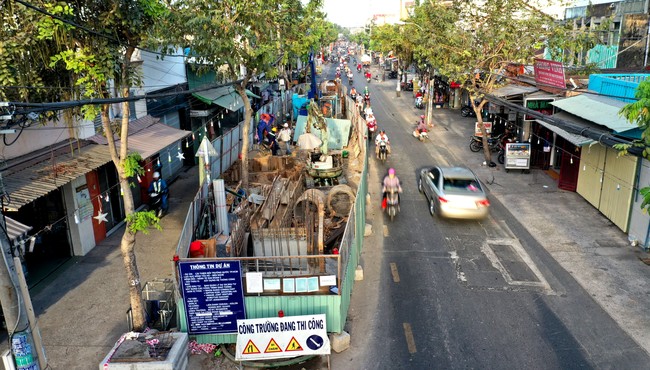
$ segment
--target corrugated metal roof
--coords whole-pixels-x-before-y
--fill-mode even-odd
[[[576,146],[581,146],[589,144],[593,142],[593,140],[589,138],[579,135],[570,133],[566,131],[560,127],[554,125],[540,120],[535,120],[540,124]],[[556,117],[566,121],[572,121],[567,114],[559,113],[552,116]]]
[[[181,130],[159,123],[157,118],[148,115],[139,119],[129,123],[129,133],[128,144],[130,152],[137,151],[143,159],[148,158],[157,153],[162,149],[190,135],[190,131]],[[107,140],[105,136],[101,135],[96,135],[88,139],[98,144],[107,145]],[[120,141],[116,141],[117,148],[120,148]]]
[[[539,90],[539,89],[533,86],[529,86],[517,85],[510,84],[494,90],[489,94],[498,97],[506,98],[511,96],[527,94],[532,93]]]
[[[237,92],[232,86],[227,86],[193,93],[192,95],[207,104],[215,104],[235,112],[244,106],[243,101]],[[259,96],[254,94],[250,91],[246,89],[246,93],[249,97],[260,98]]]
[[[5,189],[9,196],[10,202],[4,206],[9,210],[16,210],[38,198],[107,163],[112,161],[107,147],[85,143],[79,143],[84,146],[78,149],[77,144],[72,144],[74,152],[70,153],[70,146],[66,146],[40,156],[21,165],[14,166],[2,172]]]
[[[634,129],[638,126],[628,122],[624,117],[619,115],[619,112],[627,103],[615,99],[589,94],[584,94],[552,102],[551,104],[569,113],[610,129],[616,133],[623,132]]]
[[[23,239],[27,236],[27,232],[28,232],[34,228],[31,226],[25,225],[9,217],[5,216],[5,223],[9,240],[13,243],[17,239]]]

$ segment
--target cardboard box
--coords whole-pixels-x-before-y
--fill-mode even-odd
[[[209,238],[211,239],[201,240],[197,240],[197,241],[201,242],[204,248],[204,257],[208,258],[212,258],[216,257],[216,250],[217,242],[215,238]]]

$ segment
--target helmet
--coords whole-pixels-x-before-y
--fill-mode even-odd
[[[423,115],[421,115],[420,118],[423,119],[426,117]]]
[[[288,128],[289,127],[288,123],[284,123],[283,126],[283,127]]]
[[[277,127],[273,127],[271,131],[273,132],[277,132]]]
[[[158,172],[154,172],[153,177],[155,179],[159,179],[160,177],[160,173]]]
[[[389,168],[388,173],[390,175],[395,175],[395,169],[393,168]]]
[[[381,129],[383,130],[380,130],[380,134],[385,134],[385,130]]]

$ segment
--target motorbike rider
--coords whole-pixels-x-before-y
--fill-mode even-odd
[[[369,82],[372,76],[370,72],[371,71],[366,71],[365,76],[365,77]]]
[[[402,192],[401,185],[399,179],[396,175],[396,172],[394,168],[390,168],[388,171],[388,175],[384,177],[382,191],[383,195],[382,200],[382,211],[386,208],[387,203],[386,202],[386,198],[389,191],[393,190],[398,192],[398,194]],[[399,194],[398,196],[398,204],[399,202]]]
[[[418,123],[417,128],[418,134],[423,133],[421,132],[426,132],[427,128],[424,115],[422,115],[420,116],[420,120]]]
[[[355,87],[352,87],[350,91],[350,96],[352,99],[356,101],[357,97],[357,92]]]
[[[357,65],[357,70],[358,72],[361,71],[362,67],[362,65],[363,64],[359,63]]]
[[[160,172],[156,171],[153,175],[153,182],[149,186],[148,193],[151,198],[159,196],[161,197],[161,209],[163,213],[167,213],[168,209],[168,187],[165,181],[160,177]]]
[[[389,155],[391,152],[390,147],[390,143],[388,137],[385,132],[385,130],[380,130],[380,131],[376,138],[375,137],[376,150],[375,150],[377,160],[379,157],[379,149],[381,142],[385,143],[387,152]]]

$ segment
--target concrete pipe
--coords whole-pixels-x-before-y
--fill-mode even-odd
[[[326,198],[325,194],[321,191],[317,189],[308,189],[297,199],[293,209],[294,214],[294,218],[298,219],[304,222],[306,214],[305,213],[307,207],[312,207],[313,212],[317,212],[319,206],[324,207]]]
[[[355,201],[355,195],[354,191],[350,186],[343,184],[337,185],[331,188],[327,196],[327,209],[332,216],[337,215],[337,216],[344,217],[348,215]]]

